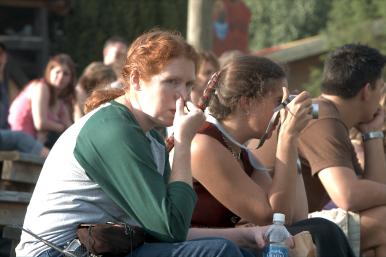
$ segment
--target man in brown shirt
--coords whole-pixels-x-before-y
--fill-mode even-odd
[[[383,134],[382,129],[384,118],[384,114],[378,103],[384,91],[385,85],[382,74],[386,58],[375,49],[359,44],[351,44],[340,47],[330,54],[326,60],[324,70],[321,96],[315,100],[319,105],[319,119],[311,121],[302,132],[299,142],[299,153],[302,164],[302,170],[306,188],[310,212],[320,210],[331,199],[337,207],[346,211],[358,213],[360,217],[360,249],[363,256],[386,256],[386,168],[383,144]],[[362,172],[349,137],[349,130],[355,126],[363,135],[365,159],[365,167]]]

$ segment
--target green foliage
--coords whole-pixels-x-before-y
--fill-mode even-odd
[[[62,51],[71,55],[77,64],[78,71],[80,71],[92,61],[97,61],[102,59],[102,50],[105,40],[112,36],[121,36],[129,43],[139,35],[146,31],[156,27],[166,29],[177,30],[186,35],[187,0],[115,0],[104,1],[102,0],[78,0],[73,2],[73,9],[70,15],[66,16],[62,21],[63,31],[63,35],[55,40],[54,45],[57,51]]]
[[[294,0],[290,1],[274,0],[244,0],[250,9],[252,14],[252,18],[249,29],[250,50],[255,50],[306,37],[318,34],[325,26],[327,21],[327,17],[332,0]]]
[[[317,67],[315,66],[310,68],[309,80],[303,85],[303,88],[309,92],[313,97],[320,95],[320,86],[322,82],[322,74],[323,72],[321,67]],[[321,60],[322,61],[324,60],[325,56],[324,54],[323,56],[319,57]]]
[[[362,43],[378,49],[385,54],[386,50],[386,1],[382,0],[333,0],[332,6],[326,28],[323,34],[326,38],[330,50],[347,43]],[[318,92],[322,81],[322,69],[315,67],[311,69],[310,79],[305,88],[311,92],[314,96]],[[324,55],[321,59],[325,59]]]
[[[326,34],[330,47],[333,48],[348,43],[362,43],[379,49],[384,52],[386,49],[386,44],[384,43],[386,39],[386,2],[383,0],[335,0],[333,3],[332,8],[327,25]]]

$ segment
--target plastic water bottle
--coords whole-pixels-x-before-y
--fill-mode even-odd
[[[285,241],[290,235],[290,234],[284,225],[285,219],[285,215],[281,213],[274,213],[273,218],[273,223],[268,230],[265,235],[268,240],[268,244],[264,251],[264,257],[289,257],[288,247],[285,245]]]

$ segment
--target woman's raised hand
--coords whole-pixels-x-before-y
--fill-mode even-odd
[[[175,142],[188,142],[190,143],[194,136],[197,130],[198,130],[205,120],[205,116],[202,110],[198,108],[192,103],[189,101],[184,101],[181,96],[176,102],[176,111],[173,124],[174,128],[174,138]],[[185,105],[186,102],[186,107]]]
[[[312,118],[312,103],[311,98],[308,92],[304,91],[299,94],[280,112],[281,122],[281,130],[292,135],[299,135],[301,131],[308,123]],[[283,86],[283,100],[289,96],[288,89]]]

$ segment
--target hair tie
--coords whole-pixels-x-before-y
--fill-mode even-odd
[[[205,110],[209,103],[209,101],[213,93],[216,90],[218,79],[221,73],[221,70],[212,74],[211,78],[209,80],[201,98],[200,99],[198,106],[200,109]]]
[[[221,71],[218,71],[213,74],[212,75],[208,82],[203,94],[199,101],[198,108],[204,111],[207,106],[208,106],[212,93],[215,91],[219,75],[220,75]],[[165,140],[166,146],[167,151],[170,152],[174,146],[174,135],[171,135]]]

